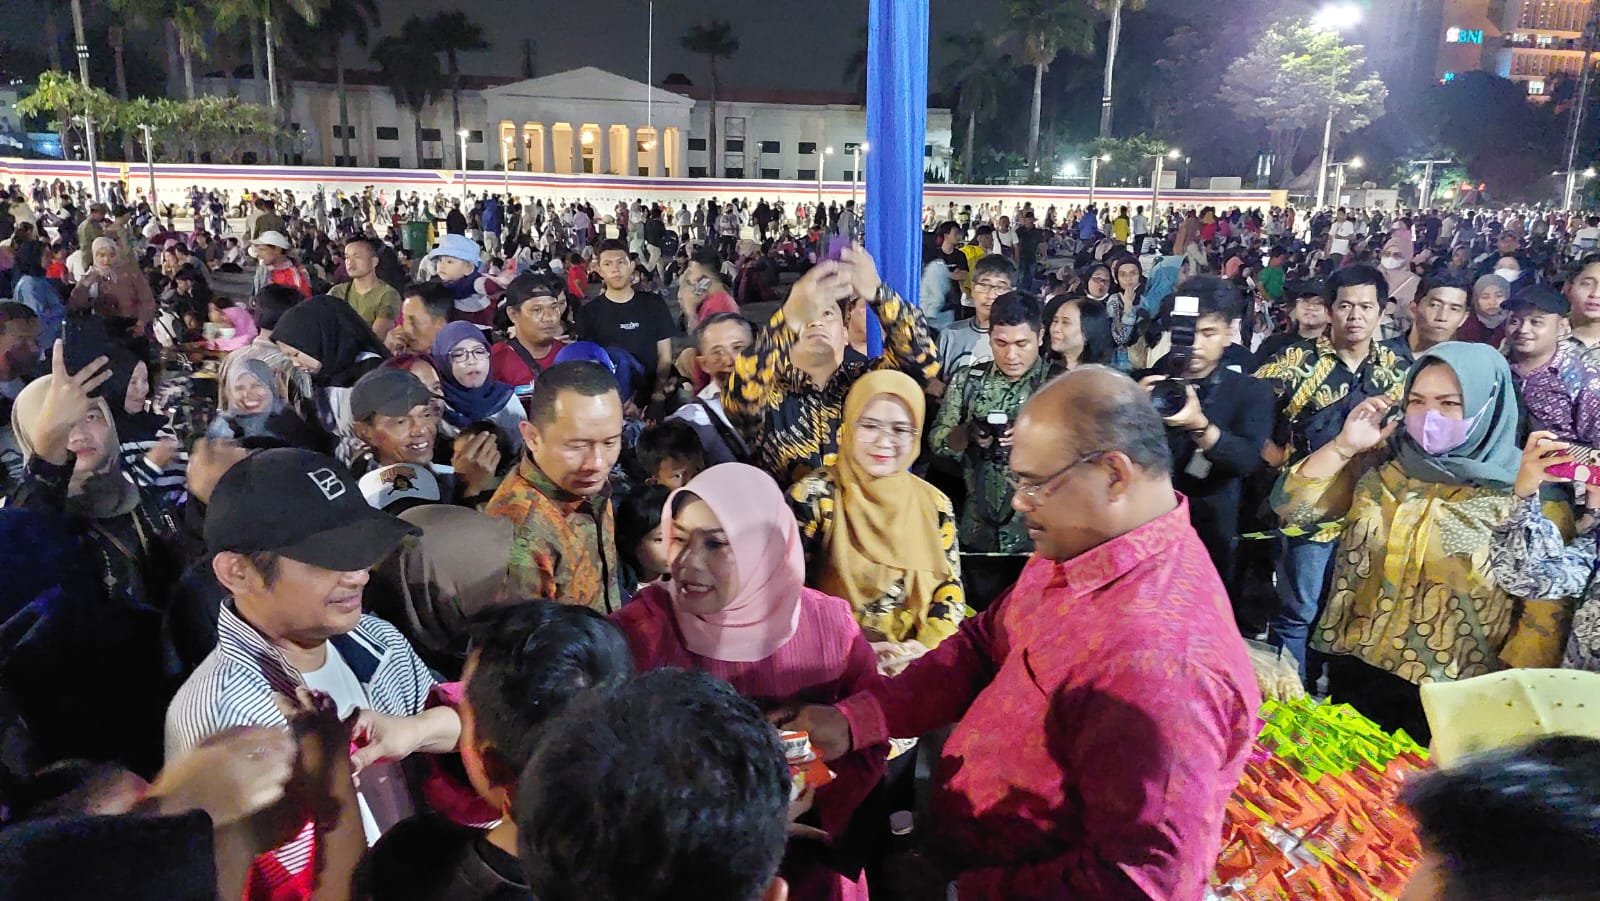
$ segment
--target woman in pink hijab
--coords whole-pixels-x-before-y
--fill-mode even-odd
[[[1420,278],[1413,270],[1414,244],[1410,229],[1400,224],[1389,236],[1380,251],[1378,265],[1388,287],[1388,296],[1393,302],[1385,307],[1386,333],[1382,336],[1386,339],[1405,335],[1410,330],[1411,322],[1410,304],[1415,297],[1420,283]]]
[[[800,703],[835,703],[878,679],[874,653],[845,601],[804,586],[804,557],[796,521],[775,481],[765,473],[745,464],[729,463],[712,467],[669,496],[662,517],[671,577],[647,586],[612,617],[627,637],[639,671],[662,667],[697,668],[730,683],[739,693],[769,710]],[[837,844],[856,808],[884,774],[886,746],[859,749],[829,765],[837,779],[816,791],[813,808],[802,820],[823,830],[829,841],[792,836],[782,871],[794,898],[866,899],[868,890],[859,860],[849,862],[850,850]]]

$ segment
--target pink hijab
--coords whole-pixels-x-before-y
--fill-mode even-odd
[[[673,604],[673,613],[687,649],[698,656],[729,662],[755,662],[769,657],[793,637],[798,629],[804,574],[804,558],[797,523],[781,491],[770,475],[745,464],[725,463],[706,470],[667,498],[662,520],[665,537],[671,541],[672,512],[680,495],[691,494],[705,502],[720,522],[731,543],[740,582],[736,598],[720,612],[705,616],[683,613]]]
[[[243,306],[237,305],[220,310],[236,333],[230,338],[218,338],[209,343],[216,351],[230,351],[250,345],[258,335],[259,330],[252,316]]]

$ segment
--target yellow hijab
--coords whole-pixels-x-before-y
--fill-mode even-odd
[[[836,494],[833,531],[826,551],[829,562],[820,575],[820,589],[849,601],[859,620],[867,606],[882,597],[886,586],[903,575],[906,591],[895,617],[897,630],[913,638],[932,601],[937,587],[952,576],[942,548],[936,488],[904,469],[888,477],[874,477],[859,467],[853,456],[857,422],[870,401],[885,394],[905,403],[920,441],[925,415],[924,395],[914,380],[901,371],[883,370],[869,373],[856,382],[847,396],[838,443],[839,451],[833,472]]]

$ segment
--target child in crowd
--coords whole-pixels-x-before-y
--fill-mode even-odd
[[[619,560],[622,568],[621,581],[623,591],[629,598],[645,585],[665,576],[668,570],[667,546],[662,527],[662,515],[670,489],[657,483],[637,487],[622,498],[616,509],[615,534]]]
[[[706,468],[705,455],[698,436],[692,425],[680,420],[667,420],[643,430],[635,449],[635,457],[640,472],[647,484],[664,486],[669,489],[679,489]]]
[[[503,289],[498,282],[485,276],[481,270],[482,250],[477,243],[461,235],[448,234],[442,237],[439,244],[424,257],[422,266],[431,266],[438,281],[450,289],[455,300],[452,320],[467,321],[483,329],[493,328],[495,310],[493,301]]]
[[[377,901],[515,901],[532,898],[518,860],[518,831],[513,809],[520,774],[533,755],[545,723],[590,689],[608,689],[632,674],[631,656],[621,632],[595,611],[541,600],[484,610],[471,624],[473,648],[463,671],[458,709],[462,722],[460,753],[468,779],[481,798],[503,814],[498,824],[486,831],[459,825],[435,813],[409,818],[391,828],[373,849],[364,868],[362,896]]]

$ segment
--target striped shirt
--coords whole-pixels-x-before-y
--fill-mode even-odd
[[[275,701],[275,695],[293,696],[295,688],[305,684],[300,674],[272,644],[225,602],[219,610],[217,646],[190,676],[171,702],[166,715],[166,756],[169,761],[190,750],[206,738],[236,726],[288,726]],[[400,632],[377,616],[363,615],[353,631],[328,641],[360,682],[375,711],[395,716],[412,716],[421,712],[436,680]],[[296,839],[270,853],[290,879],[309,869],[314,835],[309,823]]]

